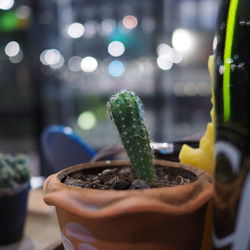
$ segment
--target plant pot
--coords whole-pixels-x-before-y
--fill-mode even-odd
[[[143,250],[174,250],[200,249],[204,227],[204,219],[207,201],[212,197],[213,191],[213,179],[208,173],[193,167],[187,166],[177,163],[160,160],[156,160],[155,165],[174,168],[178,169],[181,168],[194,173],[198,179],[192,183],[173,187],[155,188],[151,189],[118,191],[114,190],[100,190],[83,188],[65,185],[61,181],[67,174],[84,169],[84,171],[93,172],[102,169],[116,167],[121,167],[129,165],[129,161],[111,161],[80,164],[66,169],[58,173],[48,177],[44,185],[44,199],[47,204],[56,206],[57,215],[62,235],[64,245],[67,250],[75,249],[102,250],[126,250],[130,249]]]
[[[16,242],[22,238],[24,229],[25,222],[27,210],[27,203],[29,188],[29,183],[26,183],[17,189],[13,190],[6,190],[0,193],[0,245],[4,245]]]

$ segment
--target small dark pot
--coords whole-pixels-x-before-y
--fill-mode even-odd
[[[27,206],[28,192],[30,187],[28,182],[22,189],[16,192],[9,194],[0,195],[0,245],[4,245],[8,244],[13,243],[21,239],[23,234],[27,210]]]

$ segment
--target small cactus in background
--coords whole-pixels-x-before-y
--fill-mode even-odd
[[[0,154],[0,188],[13,188],[28,181],[29,177],[29,170],[27,166],[27,158],[23,155],[21,155],[13,156],[9,154]]]
[[[113,119],[118,130],[123,144],[126,150],[131,163],[137,174],[140,179],[147,181],[155,181],[156,176],[153,164],[153,155],[150,143],[148,132],[143,120],[142,113],[142,104],[139,98],[132,92],[124,90],[111,97],[111,98],[107,105],[109,114],[111,119]]]

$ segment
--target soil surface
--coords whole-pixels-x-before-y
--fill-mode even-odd
[[[88,188],[106,190],[121,190],[138,189],[142,189],[164,187],[169,187],[186,184],[197,180],[197,176],[191,172],[181,168],[169,168],[157,166],[155,167],[157,178],[156,182],[148,182],[138,179],[133,169],[129,167],[115,168],[109,168],[102,170],[97,171],[92,169],[87,169],[83,171],[74,172],[63,178],[61,181],[66,184],[80,187],[84,188]]]

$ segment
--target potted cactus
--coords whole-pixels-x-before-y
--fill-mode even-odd
[[[22,237],[25,221],[27,204],[27,200],[29,187],[29,171],[27,162],[27,158],[23,155],[13,156],[9,154],[0,154],[0,245],[4,245],[12,243],[18,241]]]
[[[109,115],[116,125],[130,161],[104,161],[75,165],[47,178],[44,187],[44,199],[47,204],[56,206],[59,224],[65,249],[76,249],[125,250],[129,249],[140,250],[200,249],[201,245],[204,223],[204,217],[207,201],[211,198],[213,191],[213,179],[209,174],[199,169],[174,162],[153,159],[148,132],[144,123],[142,115],[141,102],[135,94],[129,91],[122,91],[111,97],[107,106]]]

